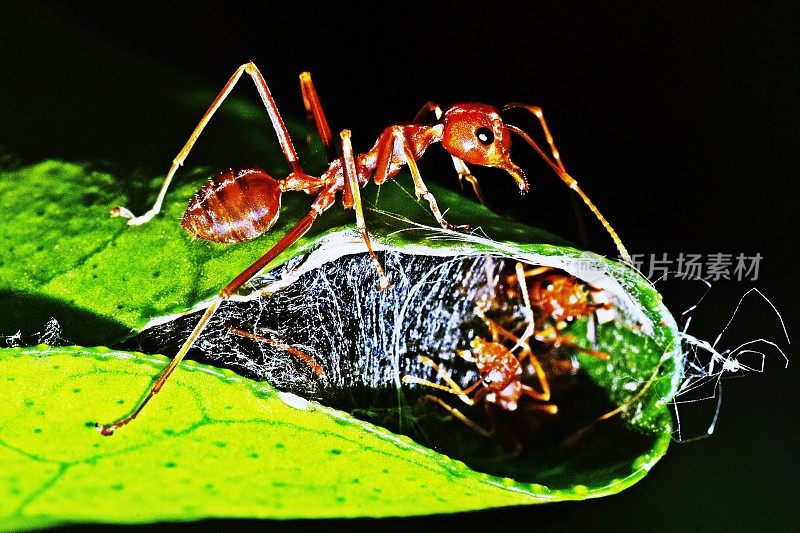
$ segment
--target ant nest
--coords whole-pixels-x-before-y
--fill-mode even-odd
[[[620,328],[643,340],[653,331],[652,323],[614,277],[594,267],[580,271],[580,263],[542,255],[537,262],[495,253],[456,253],[452,248],[415,250],[381,249],[377,252],[393,285],[387,290],[380,290],[378,274],[369,255],[345,244],[355,242],[350,234],[335,234],[311,252],[295,258],[250,282],[245,293],[223,303],[187,357],[226,368],[253,379],[267,381],[282,391],[339,408],[459,457],[453,448],[476,442],[515,454],[549,444],[569,445],[599,418],[612,412],[647,385],[646,379],[618,377],[600,388],[582,370],[586,363],[608,369],[632,364],[637,347],[624,353]],[[128,348],[154,353],[175,354],[203,312],[204,308],[154,323],[126,343]]]

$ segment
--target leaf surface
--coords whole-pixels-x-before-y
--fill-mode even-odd
[[[610,367],[587,361],[584,367],[615,402],[631,395],[625,384],[644,382],[661,363],[665,374],[638,403],[639,413],[630,423],[647,434],[648,451],[609,466],[592,467],[592,454],[566,459],[546,475],[563,481],[555,488],[486,475],[402,437],[338,411],[280,394],[267,384],[250,381],[226,371],[191,363],[184,363],[143,417],[110,440],[98,436],[92,424],[125,414],[152,384],[165,362],[159,357],[98,348],[12,348],[0,350],[0,495],[0,514],[5,529],[31,528],[71,521],[134,523],[214,517],[276,518],[419,515],[601,496],[618,492],[641,478],[667,449],[672,425],[665,406],[680,372],[674,345],[674,323],[648,283],[628,269],[604,259],[606,267],[657,326],[650,337],[621,335],[602,340],[619,354]],[[308,210],[311,199],[302,193],[286,194],[277,226],[259,239],[232,247],[194,240],[179,227],[185,205],[209,173],[203,170],[183,175],[168,196],[163,213],[142,227],[128,227],[124,220],[107,217],[115,205],[147,205],[122,187],[120,178],[79,163],[46,161],[0,174],[0,336],[39,337],[46,322],[55,317],[68,341],[90,346],[117,343],[153,319],[185,311],[205,301],[282,236]],[[425,226],[437,226],[426,204],[415,199],[408,175],[401,175],[380,188],[371,185],[364,190],[368,227],[379,245],[405,249],[419,244],[449,253],[466,245],[460,239],[431,234]],[[470,251],[491,250],[577,260],[583,255],[553,235],[501,218],[475,203],[428,183],[450,222],[470,225],[479,237],[467,244]],[[321,216],[307,235],[279,259],[278,263],[312,249],[323,238],[354,223],[353,213],[336,206]],[[160,184],[156,178],[149,189],[152,195]]]
[[[291,396],[282,395],[267,384],[250,381],[232,373],[194,363],[183,364],[157,400],[131,431],[121,431],[112,438],[101,438],[92,427],[98,415],[109,419],[124,413],[149,385],[165,358],[100,349],[39,347],[0,350],[0,393],[4,399],[0,421],[0,528],[15,529],[70,522],[135,523],[215,517],[292,518],[308,517],[399,516],[465,511],[492,507],[592,497],[616,493],[641,478],[665,451],[671,437],[668,423],[656,437],[651,451],[636,459],[628,477],[607,480],[604,485],[557,490],[474,472],[461,463],[349,415]]]

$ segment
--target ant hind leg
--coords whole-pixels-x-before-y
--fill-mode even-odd
[[[128,225],[140,225],[148,222],[160,212],[166,193],[173,178],[179,167],[183,165],[190,151],[213,116],[233,89],[243,74],[248,74],[252,79],[257,89],[275,130],[282,150],[294,173],[304,175],[294,146],[275,102],[263,76],[254,63],[250,62],[240,66],[228,80],[202,117],[184,146],[174,159],[152,208],[141,216],[135,216],[129,209],[119,206],[111,210],[110,215],[128,218]]]

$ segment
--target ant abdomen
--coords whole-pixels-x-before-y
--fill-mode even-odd
[[[230,169],[221,172],[202,186],[190,202],[184,214],[181,224],[183,228],[201,239],[223,243],[235,243],[256,238],[268,230],[275,222],[279,214],[281,191],[279,183],[262,169],[255,167],[246,167],[234,170]]]

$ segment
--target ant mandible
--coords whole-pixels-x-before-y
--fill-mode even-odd
[[[372,150],[354,156],[349,129],[340,132],[342,156],[337,157],[329,127],[309,72],[300,74],[301,90],[306,111],[315,124],[329,160],[329,168],[318,178],[304,172],[289,134],[263,76],[254,63],[248,62],[237,69],[214,100],[174,160],[152,208],[142,216],[136,216],[124,207],[113,208],[111,215],[128,218],[130,226],[146,223],[159,213],[167,190],[176,171],[182,165],[204,128],[243,75],[248,74],[252,79],[270,118],[284,155],[291,168],[290,174],[282,180],[276,180],[260,168],[252,167],[223,171],[204,185],[190,202],[182,221],[182,227],[197,237],[215,242],[232,243],[253,239],[266,232],[279,216],[281,194],[290,191],[303,191],[316,196],[308,214],[260,258],[233,279],[210,304],[192,332],[146,396],[131,414],[113,423],[96,426],[103,435],[111,435],[118,428],[132,421],[163,385],[204,329],[219,305],[307,232],[316,218],[334,204],[337,193],[342,192],[343,207],[354,209],[358,229],[379,275],[381,289],[391,285],[374,251],[366,228],[359,190],[371,180],[379,185],[395,176],[405,164],[409,167],[417,198],[425,198],[434,216],[444,229],[453,228],[444,218],[433,196],[424,184],[416,162],[432,144],[440,143],[451,156],[460,179],[466,179],[478,191],[477,183],[467,167],[466,163],[503,169],[512,177],[523,194],[529,190],[524,172],[510,158],[511,132],[516,133],[541,155],[567,185],[577,192],[610,234],[624,259],[629,260],[629,256],[616,233],[570,175],[564,169],[540,109],[522,104],[508,104],[504,109],[525,108],[539,119],[556,162],[552,161],[528,134],[515,126],[503,122],[497,109],[488,105],[473,103],[455,104],[443,112],[434,102],[426,104],[412,123],[391,125],[380,134]],[[432,111],[438,120],[432,125],[422,124],[420,119]]]

